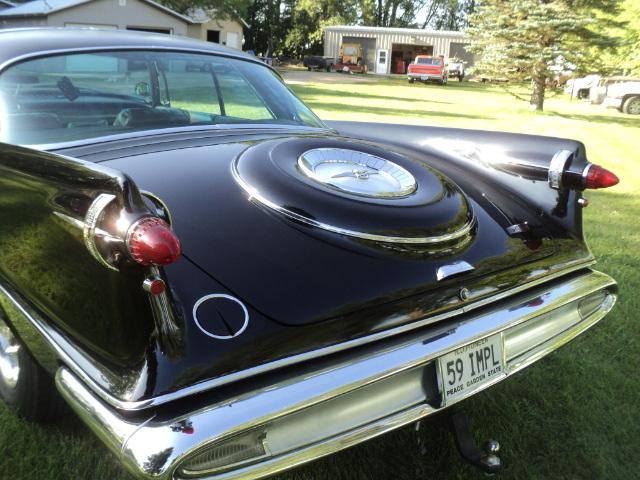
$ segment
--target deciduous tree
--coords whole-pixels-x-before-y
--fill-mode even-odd
[[[468,25],[468,17],[474,11],[476,0],[422,0],[417,8],[422,18],[421,28],[432,28],[438,30],[464,30]]]
[[[358,0],[297,0],[292,10],[292,26],[286,36],[285,49],[300,56],[303,52],[322,53],[323,33],[324,27],[328,25],[351,24],[357,23],[359,17]]]

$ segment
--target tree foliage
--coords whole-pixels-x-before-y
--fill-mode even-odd
[[[424,29],[429,27],[438,30],[453,30],[451,31],[464,30],[468,25],[468,16],[474,11],[476,2],[475,0],[423,0],[423,5],[419,5],[418,9],[423,15],[423,20],[420,27]]]
[[[236,18],[240,17],[246,21],[249,27],[245,29],[245,40],[244,49],[254,51],[268,56],[275,55],[300,56],[311,53],[322,54],[323,32],[324,26],[344,24],[386,27],[429,28],[440,30],[460,30],[466,27],[467,14],[473,10],[475,0],[159,0],[164,4],[181,13],[187,13],[196,7],[210,12],[218,18]]]
[[[626,0],[623,7],[622,20],[626,22],[625,27],[621,33],[622,39],[617,58],[617,65],[624,74],[640,76],[640,2],[637,0]]]
[[[304,52],[317,53],[322,53],[323,30],[326,25],[353,24],[358,21],[358,0],[297,0],[292,10],[292,26],[284,38],[283,50],[300,57]]]
[[[292,11],[294,4],[294,0],[254,0],[247,10],[245,18],[250,27],[245,30],[245,42],[244,49],[251,50],[269,57],[281,48],[282,39],[285,37],[292,27]]]
[[[530,104],[538,110],[543,109],[547,81],[553,77],[558,69],[580,61],[584,51],[590,46],[612,45],[612,38],[593,28],[595,11],[614,12],[618,2],[611,0],[590,1],[584,0],[479,0],[473,13],[469,18],[470,25],[467,31],[471,39],[470,50],[477,54],[476,73],[491,78],[504,78],[517,81],[531,80],[532,88]]]
[[[166,5],[184,14],[195,8],[202,8],[218,18],[241,18],[246,21],[244,49],[268,56],[293,56],[299,58],[306,54],[321,54],[323,50],[323,31],[326,26],[343,24],[385,27],[401,27],[443,30],[467,30],[473,41],[473,49],[480,59],[476,71],[486,76],[516,80],[533,80],[532,104],[539,108],[543,107],[545,83],[559,69],[568,64],[581,73],[625,73],[640,74],[640,0],[160,0]]]

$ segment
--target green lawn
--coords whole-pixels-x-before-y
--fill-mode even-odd
[[[614,276],[620,284],[620,300],[611,315],[583,337],[514,378],[467,401],[466,406],[480,439],[495,437],[503,444],[504,479],[621,479],[640,478],[638,466],[640,450],[640,324],[635,315],[640,309],[640,234],[638,230],[640,211],[640,118],[634,118],[559,96],[548,100],[544,114],[529,113],[526,104],[505,93],[501,87],[451,83],[447,86],[409,85],[400,79],[354,84],[352,78],[336,74],[334,83],[307,83],[302,71],[291,86],[322,118],[437,125],[531,133],[574,138],[585,142],[591,160],[615,171],[622,183],[609,191],[587,193],[592,204],[586,209],[586,229],[591,247],[599,260],[598,268]],[[419,435],[409,427],[280,476],[279,480],[396,479],[430,478],[439,479],[484,478],[457,458],[452,439],[433,419]],[[69,417],[53,427],[33,426],[13,417],[4,407],[0,409],[0,478],[29,479],[129,479],[107,450],[75,418]]]

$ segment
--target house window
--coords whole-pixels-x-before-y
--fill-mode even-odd
[[[210,42],[216,43],[220,43],[220,31],[216,30],[207,30],[207,41]]]

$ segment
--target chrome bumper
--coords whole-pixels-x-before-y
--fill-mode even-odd
[[[612,307],[616,299],[616,284],[611,278],[598,272],[590,271],[522,293],[460,320],[433,325],[421,330],[341,354],[335,360],[327,359],[315,370],[302,372],[294,368],[290,375],[259,389],[243,391],[206,407],[160,417],[154,411],[134,422],[103,402],[64,366],[56,374],[57,387],[69,404],[131,471],[140,478],[168,479],[176,478],[249,479],[267,476],[351,446],[434,413],[443,407],[427,393],[425,371],[435,371],[436,359],[446,353],[490,335],[499,334],[504,346],[505,373],[450,403],[454,403],[506,378],[568,342],[600,320]],[[212,445],[258,429],[263,430],[266,454],[253,463],[197,475],[183,468],[185,463]],[[434,375],[433,384],[436,393],[441,386]]]
[[[439,74],[423,74],[411,73],[407,73],[407,78],[410,79],[421,80],[425,78],[429,80],[441,80],[443,75]]]

